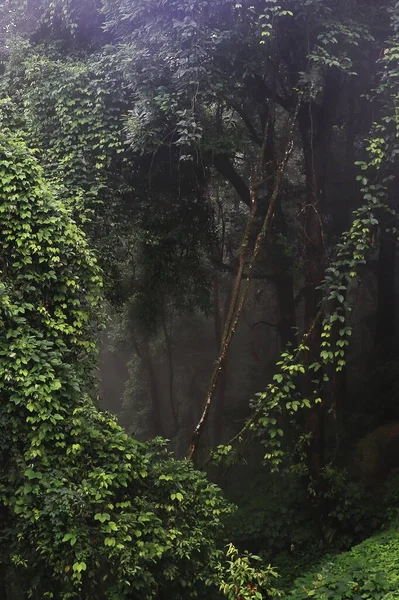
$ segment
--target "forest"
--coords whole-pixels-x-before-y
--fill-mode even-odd
[[[399,28],[399,0],[0,0],[0,600],[399,600]]]

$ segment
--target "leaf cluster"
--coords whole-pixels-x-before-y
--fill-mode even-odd
[[[346,599],[359,600],[376,600],[384,598],[387,600],[395,598],[398,587],[397,564],[399,554],[396,526],[395,522],[389,530],[371,537],[348,552],[340,555],[335,558],[325,560],[319,567],[296,581],[293,588],[286,598],[293,600],[299,600],[310,598],[317,600],[342,600]]]
[[[91,387],[96,346],[93,341],[101,302],[101,282],[99,270],[83,235],[61,202],[53,198],[36,160],[21,141],[3,133],[0,140],[0,267],[0,318],[3,335],[0,342],[0,419],[2,435],[0,447],[1,464],[0,491],[3,537],[8,542],[2,549],[2,560],[17,576],[23,591],[32,597],[64,600],[87,596],[108,599],[172,597],[176,599],[216,594],[223,578],[222,521],[231,510],[217,488],[187,462],[173,460],[160,440],[148,445],[141,444],[127,435],[110,415],[98,412],[88,394]]]

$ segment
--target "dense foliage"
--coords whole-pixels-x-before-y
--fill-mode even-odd
[[[292,598],[394,598],[396,554],[397,479],[389,473],[399,465],[397,303],[397,214],[399,3],[395,0],[161,0],[5,0],[0,3],[0,272],[0,423],[1,505],[0,594],[10,598],[187,600],[193,598],[259,599],[287,594]],[[115,362],[123,356],[123,407],[116,408]],[[202,466],[225,488],[226,496],[239,505],[238,512],[195,466]],[[106,402],[122,414],[123,430],[114,417],[96,408]],[[102,342],[99,392],[97,344]],[[361,542],[348,553],[330,556]],[[385,532],[364,540],[384,525]],[[170,446],[158,436],[173,438]]]
[[[397,524],[394,523],[390,529],[368,539],[348,552],[333,558],[326,559],[318,568],[296,581],[293,590],[286,596],[292,600],[303,600],[309,598],[324,600],[343,600],[349,598],[356,600],[376,600],[384,598],[388,600],[396,598],[398,588],[398,556],[399,550],[398,545]]]
[[[6,466],[1,475],[2,523],[3,544],[1,554],[6,578],[18,577],[22,589],[31,597],[66,599],[79,597],[114,598],[194,597],[217,590],[224,578],[223,554],[220,544],[222,517],[231,510],[216,488],[188,463],[172,460],[160,442],[144,445],[127,436],[111,416],[98,412],[88,394],[92,383],[93,328],[97,317],[100,280],[97,266],[83,235],[64,206],[53,198],[36,160],[22,142],[8,134],[2,134],[0,151],[0,178],[2,247],[1,317],[3,330],[1,348],[1,461]],[[260,584],[264,583],[264,572],[253,570]],[[239,575],[245,579],[245,568]]]

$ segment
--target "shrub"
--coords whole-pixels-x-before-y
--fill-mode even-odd
[[[256,597],[261,597],[261,586],[268,586],[269,572],[252,568],[251,557],[238,564],[237,559],[224,562],[222,521],[232,510],[216,486],[211,484],[187,462],[173,460],[160,440],[144,445],[129,437],[110,416],[96,409],[88,392],[93,384],[93,366],[96,354],[94,336],[101,303],[99,271],[83,235],[61,203],[55,201],[44,180],[39,165],[23,143],[7,134],[0,134],[0,322],[2,330],[0,341],[0,434],[1,564],[17,576],[23,593],[32,598],[77,599],[167,599],[211,598],[218,595],[220,586],[239,591],[241,583],[255,577],[257,582]],[[241,576],[237,584],[233,579],[236,572]]]

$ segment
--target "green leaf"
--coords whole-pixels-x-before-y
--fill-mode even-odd
[[[79,562],[75,562],[72,567],[73,571],[79,573],[86,570],[87,568],[87,566],[85,562],[83,561]]]
[[[115,546],[116,542],[115,538],[111,537],[106,537],[104,541],[105,546],[109,546],[111,547]]]
[[[96,513],[94,517],[94,520],[101,521],[99,522],[103,523],[110,520],[111,516],[107,513]]]

